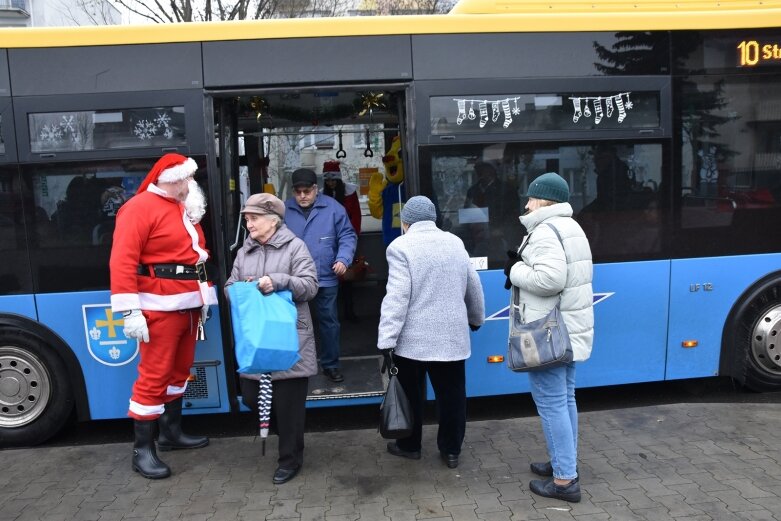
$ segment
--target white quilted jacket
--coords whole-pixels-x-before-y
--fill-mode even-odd
[[[519,290],[519,301],[525,322],[545,317],[556,304],[561,292],[561,311],[571,339],[575,361],[588,360],[592,349],[594,329],[592,277],[593,273],[591,252],[588,240],[578,223],[572,218],[573,210],[569,203],[556,203],[520,217],[521,223],[526,227],[528,234],[524,242],[530,242],[522,251],[522,262],[517,262],[511,269],[510,280]],[[562,238],[561,243],[547,222],[555,227]]]

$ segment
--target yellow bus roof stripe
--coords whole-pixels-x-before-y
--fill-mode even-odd
[[[28,48],[213,41],[315,37],[388,35],[411,34],[452,34],[530,32],[553,32],[712,29],[781,27],[781,0],[765,2],[772,7],[698,10],[688,9],[688,2],[680,2],[685,8],[673,11],[646,10],[602,12],[528,12],[523,14],[481,15],[464,14],[386,17],[360,17],[301,19],[284,19],[220,22],[61,28],[12,28],[0,29],[0,48]]]

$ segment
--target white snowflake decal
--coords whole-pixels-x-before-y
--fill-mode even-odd
[[[148,120],[144,119],[135,124],[134,133],[141,140],[151,139],[156,133],[156,127],[154,123]]]
[[[158,113],[154,121],[157,126],[160,127],[168,128],[170,124],[171,118],[167,113]]]
[[[42,128],[40,133],[40,137],[44,142],[51,143],[57,142],[61,140],[62,136],[62,131],[59,125],[47,125]]]
[[[163,134],[167,139],[171,139],[173,136],[173,132],[171,128],[170,127],[166,127],[163,133]]]
[[[74,120],[75,119],[73,115],[66,116],[62,115],[62,121],[60,124],[60,126],[64,132],[76,133],[76,132],[73,126]]]

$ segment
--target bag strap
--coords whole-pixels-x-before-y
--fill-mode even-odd
[[[544,223],[552,229],[559,241],[565,254],[566,259],[566,251],[564,247],[562,238],[556,227],[549,223]],[[528,234],[528,235],[526,240],[516,254],[520,257],[521,253],[525,249],[529,242],[532,234]]]

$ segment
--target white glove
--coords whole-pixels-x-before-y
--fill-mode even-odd
[[[130,315],[124,316],[124,326],[123,331],[126,337],[142,340],[147,343],[149,342],[149,332],[146,319],[138,308],[130,311]]]
[[[201,322],[204,326],[206,322],[210,317],[209,312],[210,306],[208,305],[204,305],[201,310]]]

